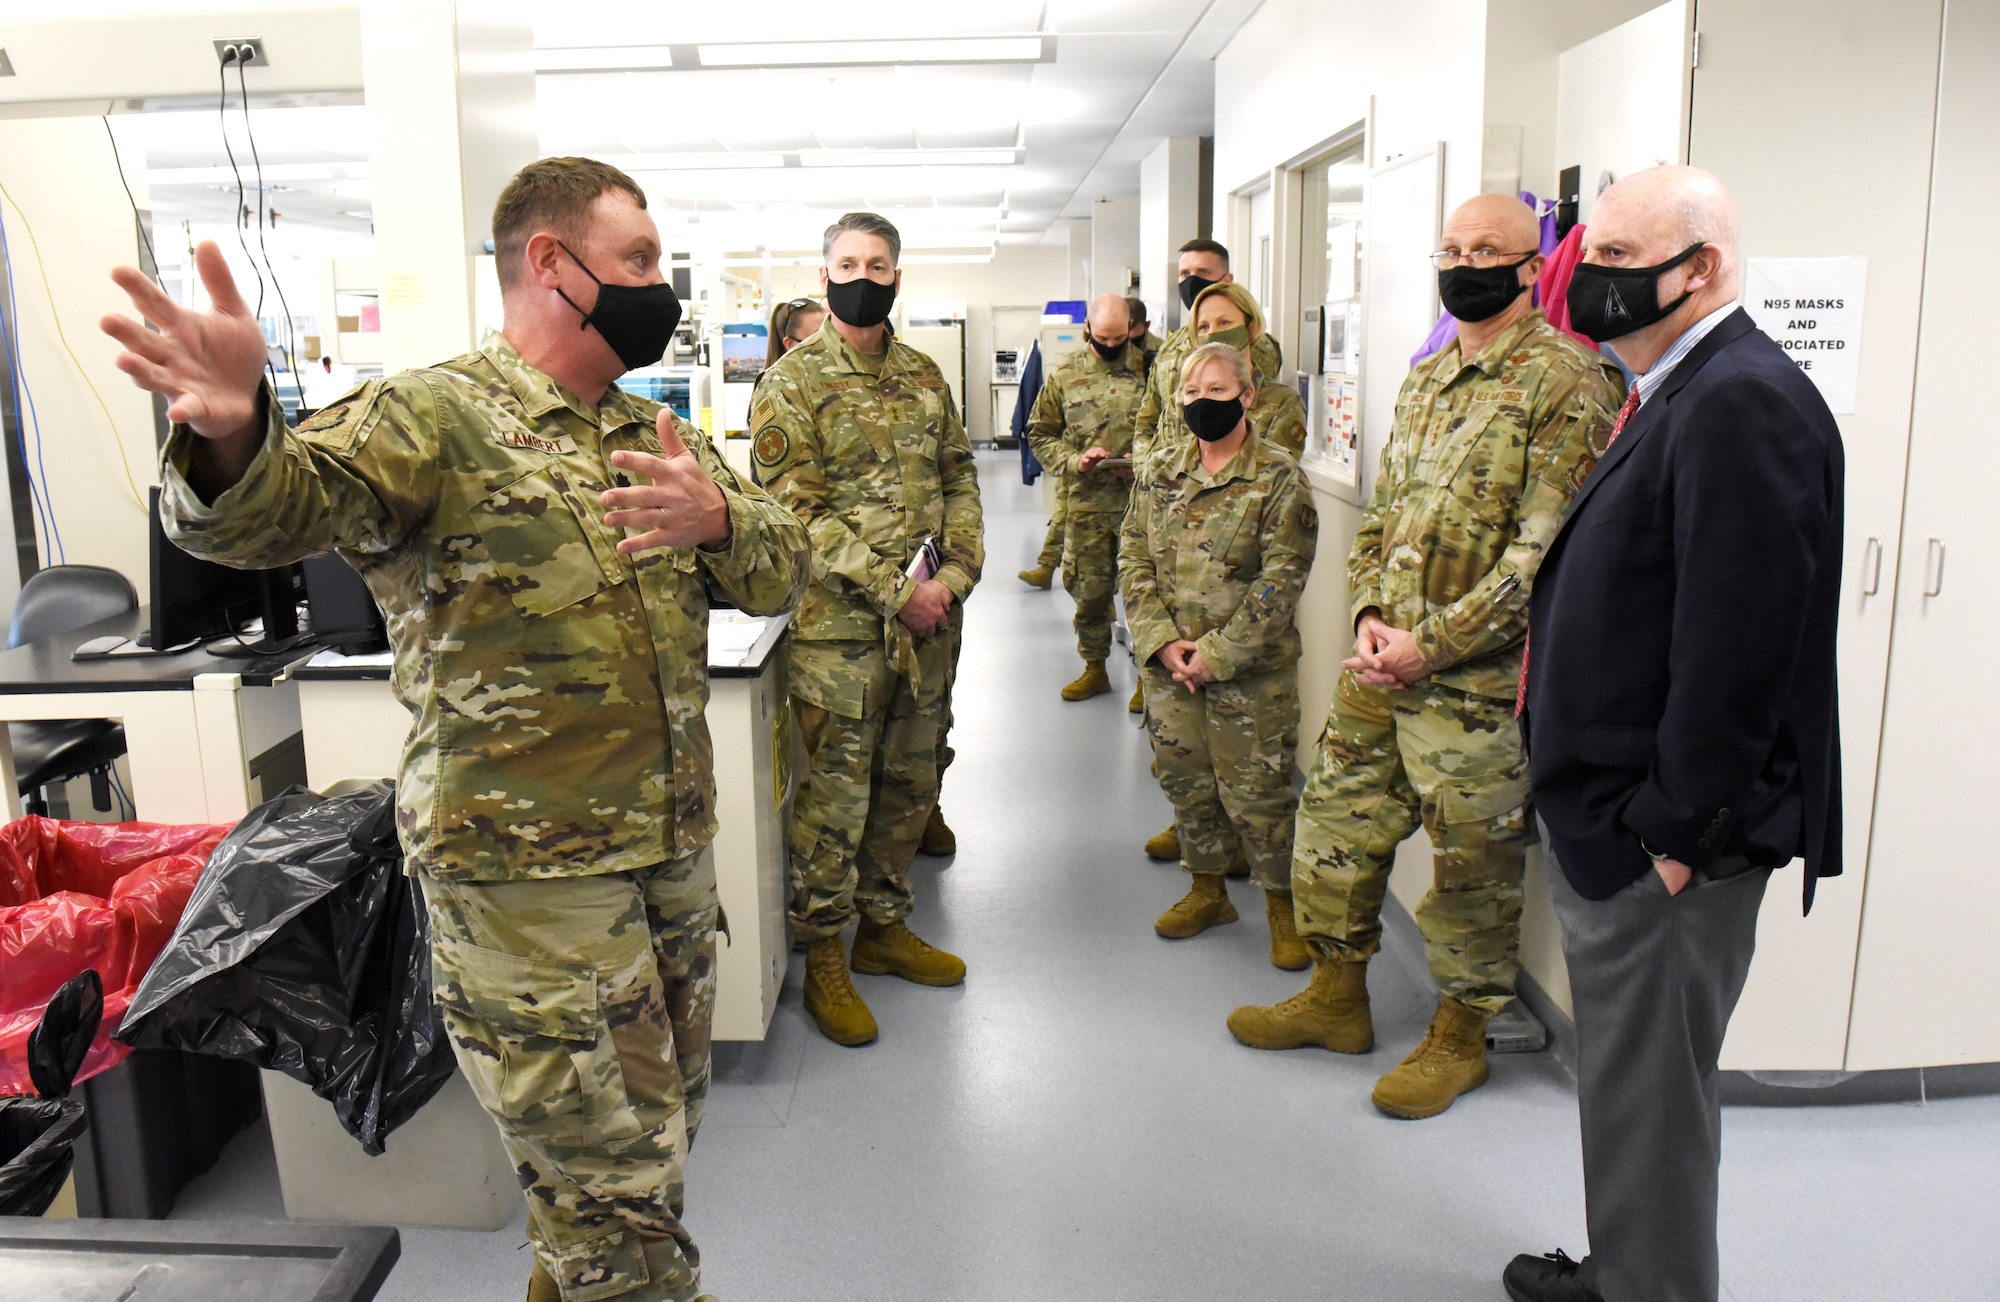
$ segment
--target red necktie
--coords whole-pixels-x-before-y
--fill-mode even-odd
[[[1618,412],[1606,444],[1606,453],[1613,446],[1640,404],[1640,393],[1635,385],[1630,391]],[[1531,637],[1524,638],[1523,661],[1518,682],[1514,716],[1518,720],[1524,712],[1527,696],[1529,659],[1531,652]]]

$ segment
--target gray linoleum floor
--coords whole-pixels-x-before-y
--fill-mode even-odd
[[[1231,884],[1243,921],[1184,943],[1157,940],[1149,924],[1183,889],[1180,870],[1147,862],[1139,843],[1170,820],[1137,725],[1125,711],[1130,664],[1113,666],[1119,693],[1072,706],[1056,694],[1077,668],[1065,594],[1029,591],[1013,575],[1032,561],[1044,524],[1038,491],[1022,487],[1014,454],[982,455],[988,573],[971,603],[945,809],[963,847],[953,861],[918,859],[916,930],[969,961],[968,983],[942,992],[883,978],[858,978],[883,1027],[879,1043],[856,1051],[823,1041],[801,1014],[796,958],[768,1041],[720,1047],[707,1119],[689,1165],[687,1222],[705,1253],[704,1283],[727,1302],[1213,1299],[1500,1302],[1499,1270],[1515,1251],[1584,1250],[1574,1093],[1549,1054],[1497,1058],[1490,1085],[1432,1122],[1396,1123],[1369,1107],[1371,1083],[1420,1040],[1431,1001],[1419,956],[1400,943],[1370,971],[1381,1043],[1369,1057],[1258,1053],[1235,1046],[1222,1022],[1232,1006],[1287,997],[1302,981],[1267,965],[1261,901],[1246,883]],[[1914,1103],[1727,1110],[1722,1251],[1728,1302],[2000,1300],[2000,1097]],[[380,1295],[387,1302],[520,1298],[531,1262],[519,1218],[499,1233],[404,1229],[401,1263]],[[175,1217],[207,1219],[281,1215],[267,1133],[260,1124],[183,1196]]]

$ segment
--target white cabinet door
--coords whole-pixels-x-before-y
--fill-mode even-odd
[[[1693,23],[1700,35],[1700,59],[1693,75],[1688,161],[1716,172],[1738,200],[1744,257],[1864,256],[1869,264],[1857,410],[1839,418],[1848,460],[1842,625],[1839,636],[1848,877],[1823,882],[1811,918],[1801,918],[1798,867],[1776,876],[1761,918],[1756,961],[1722,1056],[1724,1068],[1837,1069],[1845,1062],[1851,990],[1875,781],[1875,758],[1889,651],[1892,583],[1909,431],[1943,0],[1698,0]],[[1878,594],[1867,593],[1878,549],[1884,549]],[[1799,87],[1807,82],[1821,89],[1802,105]]]
[[[2000,1060],[2000,1018],[1991,1001],[1996,919],[2000,919],[2000,851],[1988,821],[2000,799],[1994,738],[2000,737],[2000,697],[1984,679],[1997,628],[1992,583],[2000,568],[2000,513],[1992,494],[2000,479],[2000,421],[1992,396],[1990,268],[1994,255],[1992,215],[2000,210],[2000,171],[1993,166],[1993,143],[2000,138],[2000,77],[1995,77],[1994,50],[2000,50],[2000,0],[1948,0],[1901,561],[1895,572],[1895,629],[1882,734],[1878,798],[1864,904],[1847,1067],[1857,1070]],[[1856,207],[1872,207],[1877,186],[1857,178]]]

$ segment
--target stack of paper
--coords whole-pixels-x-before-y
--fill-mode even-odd
[[[768,629],[768,618],[746,615],[736,610],[718,610],[711,612],[708,634],[708,661],[711,667],[740,667],[748,661],[752,651]]]

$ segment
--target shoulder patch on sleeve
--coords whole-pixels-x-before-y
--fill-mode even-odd
[[[754,450],[757,461],[762,465],[775,467],[783,461],[789,452],[789,437],[780,425],[774,423],[765,426],[757,435],[754,444]]]
[[[333,402],[311,414],[296,429],[302,433],[335,427],[350,418],[362,416],[381,394],[384,384],[381,379],[367,381],[344,394]]]
[[[296,435],[311,436],[314,443],[338,456],[351,455],[364,444],[368,436],[383,417],[387,399],[392,392],[387,379],[375,379],[367,382],[303,420],[295,429]]]

